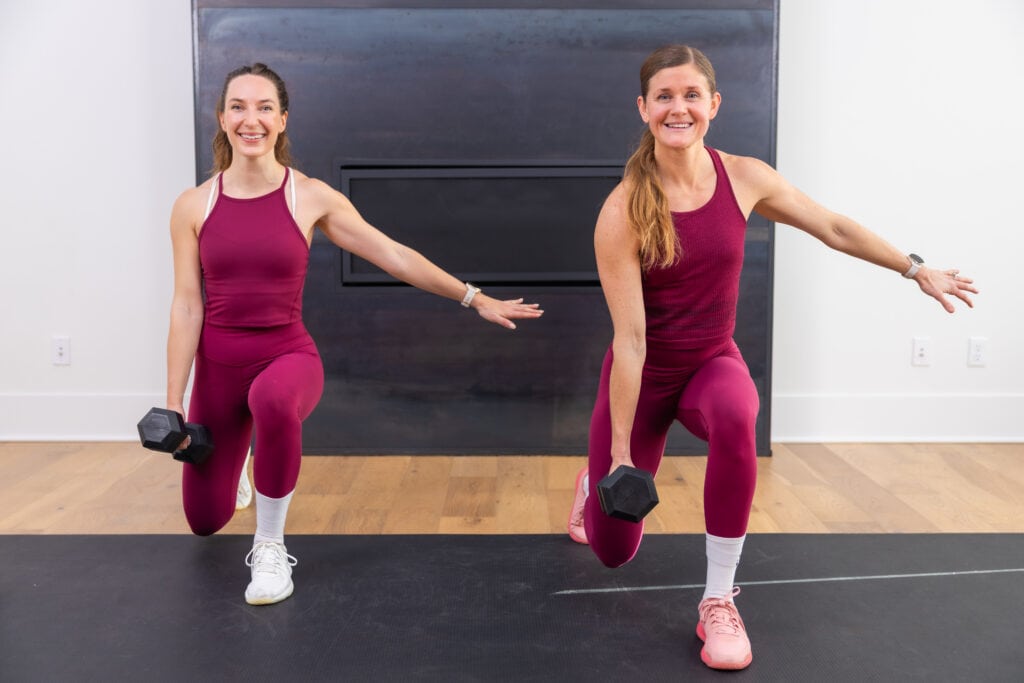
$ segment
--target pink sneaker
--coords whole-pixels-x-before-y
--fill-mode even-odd
[[[568,522],[568,532],[573,541],[583,544],[588,544],[584,523],[584,509],[587,493],[583,486],[585,477],[588,471],[588,467],[584,467],[577,475],[575,485],[575,496]]]
[[[697,626],[697,635],[704,643],[701,653],[701,660],[712,669],[736,670],[746,668],[752,661],[751,646],[742,620],[732,599],[741,590],[736,586],[729,598],[709,598],[701,601],[698,608],[700,620]]]

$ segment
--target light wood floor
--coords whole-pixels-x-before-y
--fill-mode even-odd
[[[772,458],[759,458],[759,482],[749,527],[749,533],[796,532],[821,533],[868,532],[1024,532],[1024,444],[774,444]],[[287,531],[292,534],[564,533],[575,474],[585,461],[585,457],[305,456],[297,490],[290,509]],[[188,533],[180,507],[180,463],[131,443],[0,443],[0,534]],[[702,486],[706,457],[668,457],[656,479],[662,503],[646,518],[648,533],[703,533]],[[253,507],[237,513],[224,533],[253,533],[255,521]]]

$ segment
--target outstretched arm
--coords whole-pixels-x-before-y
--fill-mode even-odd
[[[461,302],[467,294],[467,285],[441,269],[416,251],[392,239],[365,221],[347,197],[318,180],[307,180],[320,210],[320,218],[317,223],[326,236],[335,244],[373,263],[392,276],[425,291]],[[485,320],[515,330],[514,319],[530,319],[540,317],[543,313],[538,304],[525,304],[522,299],[498,300],[478,292],[469,303]]]
[[[902,274],[908,272],[912,265],[908,256],[876,234],[847,217],[829,210],[818,204],[794,187],[771,167],[756,159],[744,158],[738,165],[743,185],[753,193],[753,210],[770,220],[794,226],[819,239],[831,248]],[[978,292],[970,278],[960,276],[957,269],[940,269],[923,266],[912,276],[923,292],[937,300],[947,312],[953,313],[955,309],[948,296],[956,297],[972,308],[974,304],[968,294]]]

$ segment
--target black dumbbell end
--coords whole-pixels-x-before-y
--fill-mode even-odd
[[[182,416],[174,411],[160,408],[152,408],[140,421],[137,426],[138,431],[142,445],[148,449],[164,452],[171,452],[179,446],[185,429]]]
[[[628,466],[621,466],[600,481],[597,488],[602,510],[611,517],[635,523],[639,522],[657,505],[659,501],[653,477],[649,472]]]

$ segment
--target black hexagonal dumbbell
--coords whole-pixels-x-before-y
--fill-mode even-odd
[[[608,516],[637,523],[659,503],[653,477],[649,472],[633,467],[622,465],[598,482],[597,491],[602,509]]]
[[[214,446],[211,434],[205,426],[192,423],[185,423],[182,415],[174,411],[153,407],[140,421],[137,426],[141,443],[145,448],[162,452],[172,453],[174,459],[195,464],[199,464],[206,460]],[[187,437],[189,439],[188,446],[181,448]]]

